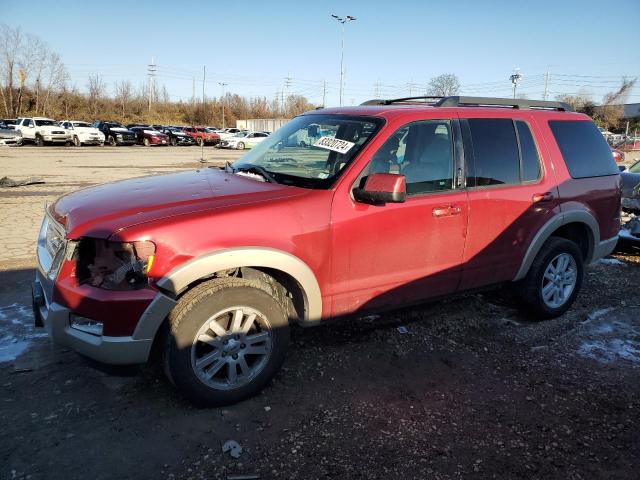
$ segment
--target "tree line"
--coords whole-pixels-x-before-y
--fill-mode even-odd
[[[0,28],[0,95],[2,115],[7,118],[16,118],[22,116],[37,116],[84,120],[107,119],[127,123],[136,122],[170,124],[222,125],[222,114],[224,102],[224,124],[234,126],[237,119],[258,118],[289,118],[315,108],[304,96],[290,95],[284,98],[248,97],[227,93],[224,97],[204,98],[195,98],[190,101],[173,101],[164,86],[153,94],[151,103],[148,85],[143,84],[136,87],[128,80],[117,81],[111,86],[99,75],[89,76],[84,93],[73,82],[59,55],[37,36],[23,32],[18,28],[2,24]]]

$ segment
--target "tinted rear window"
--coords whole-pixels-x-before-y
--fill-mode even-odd
[[[559,146],[570,174],[574,178],[581,178],[613,175],[618,173],[618,169],[613,158],[611,151],[603,136],[598,130],[594,123],[587,121],[550,121],[549,125]]]

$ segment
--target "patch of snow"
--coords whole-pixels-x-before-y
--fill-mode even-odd
[[[613,258],[601,258],[595,263],[602,265],[609,265],[622,266],[626,266],[628,265],[624,262],[620,260]]]
[[[624,360],[640,365],[640,320],[624,312],[614,312],[614,307],[591,312],[588,317],[588,321],[583,323],[579,330],[578,335],[580,342],[577,352],[580,356],[593,359],[601,363],[609,364],[617,361]]]
[[[588,314],[587,321],[592,321],[602,317],[614,310],[613,306],[608,308],[596,310]]]
[[[36,338],[45,337],[47,333],[37,333],[33,325],[33,314],[30,306],[15,303],[7,306],[0,306],[0,363],[9,362],[14,361],[17,357],[26,352]]]

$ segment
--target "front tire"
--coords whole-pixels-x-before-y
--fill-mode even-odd
[[[40,135],[36,135],[35,139],[35,143],[37,145],[35,146],[42,147],[45,145],[43,137]]]
[[[114,137],[113,136],[109,136],[108,138],[108,142],[109,146],[113,146],[112,147],[117,145],[117,143]]]
[[[177,139],[175,138],[171,138],[170,141],[171,146],[177,146]]]
[[[584,274],[584,270],[582,253],[575,243],[567,239],[551,236],[543,246],[533,262],[527,275],[520,283],[517,289],[524,312],[533,318],[539,320],[555,318],[566,312],[572,305],[580,290]]]
[[[148,138],[144,138],[143,141],[145,147],[149,147],[150,146],[150,142]]]
[[[273,289],[267,283],[237,278],[213,279],[199,285],[183,296],[170,315],[170,329],[165,349],[164,363],[167,376],[189,399],[201,405],[214,406],[233,404],[257,394],[278,371],[284,360],[289,341],[289,325],[285,307],[275,300]]]
[[[81,146],[81,142],[77,136],[74,136],[73,139],[73,145],[77,147],[79,147]]]

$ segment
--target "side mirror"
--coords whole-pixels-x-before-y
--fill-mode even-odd
[[[618,168],[619,172],[623,172],[627,170],[626,169],[627,167],[623,165],[618,165]]]
[[[374,205],[379,205],[387,203],[402,203],[406,201],[406,181],[403,175],[387,173],[373,173],[368,176],[363,188],[354,188],[353,195],[356,201]]]

